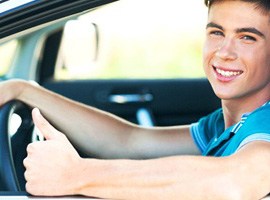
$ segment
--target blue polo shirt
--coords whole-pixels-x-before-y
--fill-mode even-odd
[[[227,156],[232,154],[239,150],[243,146],[248,143],[254,141],[265,141],[270,142],[270,101],[262,106],[250,113],[243,115],[240,122],[224,130],[224,119],[222,109],[219,109],[207,116],[202,118],[196,123],[192,124],[190,129],[192,137],[202,153],[202,155],[209,156]]]

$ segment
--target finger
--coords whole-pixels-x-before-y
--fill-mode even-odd
[[[52,126],[41,114],[38,108],[34,108],[32,111],[32,115],[34,123],[41,134],[48,140],[56,138],[61,133]]]

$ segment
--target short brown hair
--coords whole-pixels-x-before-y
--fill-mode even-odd
[[[262,11],[262,12],[266,14],[270,12],[270,0],[240,0],[238,1],[248,2],[254,4],[256,10],[257,9],[258,9]],[[234,1],[232,0],[204,0],[206,6],[209,8],[215,3],[227,1]]]

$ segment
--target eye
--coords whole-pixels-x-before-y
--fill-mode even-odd
[[[213,31],[209,31],[209,35],[212,36],[224,36],[224,33],[222,31],[216,30],[211,30]]]
[[[257,41],[255,37],[247,35],[245,35],[240,38],[247,41]]]

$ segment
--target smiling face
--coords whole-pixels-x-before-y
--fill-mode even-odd
[[[264,14],[259,10],[254,8],[254,4],[240,1],[224,1],[215,4],[210,8],[207,27],[206,28],[206,40],[204,48],[204,70],[217,96],[224,100],[252,100],[259,99],[264,102],[270,99],[270,14]]]

